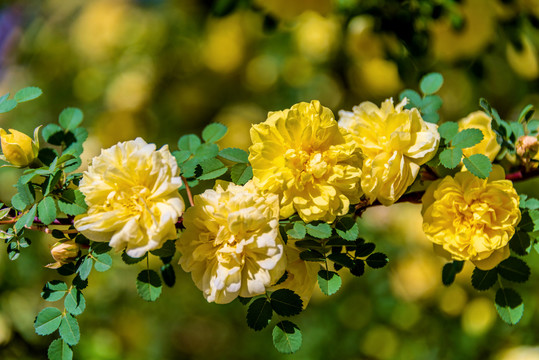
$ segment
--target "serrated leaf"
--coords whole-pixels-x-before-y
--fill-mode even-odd
[[[473,271],[471,279],[472,286],[476,289],[481,291],[489,289],[495,284],[498,278],[498,273],[496,268],[489,270],[482,270],[476,267]]]
[[[517,254],[522,256],[528,254],[529,252],[531,241],[530,237],[527,232],[517,231],[512,238],[509,243],[510,249],[512,250]]]
[[[445,264],[442,270],[442,283],[446,286],[447,286],[451,285],[454,281],[456,275],[462,270],[464,263],[463,261],[455,261]]]
[[[440,96],[436,95],[428,95],[423,99],[423,103],[421,108],[421,112],[426,114],[435,113],[438,111],[441,106],[442,106],[443,102]]]
[[[243,305],[246,305],[250,303],[253,298],[249,297],[251,298],[246,298],[239,296],[237,298],[239,302]]]
[[[162,291],[162,286],[161,279],[155,271],[151,270],[142,270],[137,277],[136,285],[137,291],[140,297],[146,301],[154,301],[158,299]]]
[[[519,123],[526,122],[527,122],[532,118],[535,111],[534,106],[530,104],[529,104],[525,107],[524,107],[519,115],[518,120]]]
[[[209,180],[217,178],[227,172],[227,168],[220,160],[213,158],[215,159],[208,159],[201,162],[201,166],[203,170],[202,176],[197,177],[201,180]]]
[[[92,269],[93,263],[93,259],[88,256],[84,258],[84,259],[78,268],[77,271],[79,275],[82,280],[86,280],[88,277]]]
[[[453,169],[459,165],[463,156],[462,149],[458,148],[445,148],[439,155],[440,163],[445,167],[449,169]]]
[[[352,241],[356,240],[359,236],[359,226],[357,222],[353,218],[349,217],[343,217],[338,220],[335,227],[337,234],[345,240]]]
[[[161,275],[165,284],[169,287],[173,287],[176,281],[176,277],[174,269],[174,267],[169,263],[163,265],[160,269]]]
[[[287,233],[288,236],[294,239],[303,239],[306,235],[306,230],[305,225],[301,222],[294,222],[293,228],[288,230]]]
[[[22,211],[27,207],[26,203],[24,201],[23,202],[19,193],[17,193],[12,197],[11,201],[12,207],[17,210]]]
[[[176,251],[176,244],[175,240],[167,240],[162,246],[161,248],[150,251],[153,255],[161,257],[167,257],[174,256]]]
[[[386,255],[382,253],[378,252],[372,254],[367,257],[366,262],[368,266],[374,269],[379,268],[381,268],[388,264],[388,260],[387,255]]]
[[[35,199],[35,191],[32,184],[23,184],[19,181],[15,186],[17,189],[20,196],[20,199],[27,205],[31,205],[34,203]]]
[[[399,96],[399,100],[401,101],[406,97],[409,101],[406,107],[408,109],[412,108],[413,107],[420,108],[422,105],[422,99],[420,95],[415,91],[410,89],[405,89],[407,90],[402,91]]]
[[[24,228],[25,227],[30,227],[35,219],[37,212],[37,204],[34,204],[30,210],[20,217],[18,221],[15,223],[14,227],[17,232]]]
[[[468,128],[462,130],[455,135],[450,143],[454,147],[462,149],[472,147],[478,144],[483,140],[484,136],[481,130],[476,128]]]
[[[38,314],[34,323],[35,332],[39,335],[48,335],[52,333],[58,329],[62,320],[62,313],[59,309],[51,307],[47,307]]]
[[[103,254],[96,254],[94,255],[95,261],[94,267],[97,271],[102,272],[106,271],[111,268],[112,264],[112,259],[110,255],[106,253],[101,253]]]
[[[289,275],[288,271],[285,271],[283,274],[275,284],[272,285],[275,286],[279,285],[284,282],[288,279],[288,273]]]
[[[313,261],[315,262],[324,261],[325,259],[324,255],[317,251],[312,249],[307,249],[309,250],[302,251],[299,256],[304,261]]]
[[[320,223],[308,223],[305,227],[308,234],[316,238],[323,239],[329,238],[332,234],[332,230],[331,226],[327,223],[323,222],[318,222]]]
[[[6,100],[0,103],[0,113],[5,113],[10,111],[14,109],[17,105],[17,101],[13,99],[8,99],[10,100]]]
[[[70,314],[66,313],[62,320],[59,328],[59,332],[62,339],[68,344],[73,346],[77,344],[80,340],[80,331],[78,323],[76,319]]]
[[[53,198],[49,197],[44,197],[39,203],[37,208],[38,214],[39,219],[46,225],[51,224],[56,218],[57,212],[55,202]]]
[[[84,196],[80,190],[66,189],[58,200],[58,206],[60,210],[67,215],[74,215],[72,216],[83,214],[87,211],[87,206],[84,199]]]
[[[51,123],[42,128],[41,133],[44,139],[49,143],[53,145],[61,145],[62,142],[64,137],[64,131],[59,125],[52,123]]]
[[[534,210],[539,209],[539,200],[535,198],[530,198],[525,201],[525,208],[527,208],[531,210]]]
[[[52,177],[48,177],[47,180],[45,191],[43,193],[44,196],[46,196],[55,188],[62,176],[62,170],[57,170]]]
[[[360,259],[356,259],[355,261],[354,259],[354,265],[351,269],[350,267],[350,273],[353,275],[358,277],[363,275],[365,270],[365,265],[364,261]]]
[[[318,272],[318,283],[321,290],[324,294],[330,296],[337,292],[340,288],[342,284],[342,280],[339,275],[335,272],[323,269]]]
[[[62,281],[57,280],[53,280],[46,283],[41,293],[41,297],[47,301],[57,301],[63,298],[67,291],[68,287],[66,283]]]
[[[90,245],[91,250],[94,254],[98,255],[103,254],[108,252],[112,249],[107,242],[92,242]],[[77,235],[77,239],[76,239],[78,243],[84,243],[88,241],[89,244],[89,240],[81,234],[80,233]]]
[[[480,154],[475,154],[468,157],[464,158],[463,163],[468,171],[477,177],[481,179],[485,179],[489,176],[492,169],[492,164],[487,156]]]
[[[12,261],[16,260],[20,255],[20,251],[17,245],[17,242],[10,242],[7,248],[8,258]]]
[[[438,131],[441,137],[448,141],[448,142],[452,140],[459,131],[458,124],[455,122],[445,122],[438,127]]]
[[[241,149],[235,148],[225,148],[219,152],[219,156],[227,160],[239,163],[248,163],[248,153],[245,151]]]
[[[260,298],[255,300],[250,304],[248,308],[246,317],[247,321],[247,325],[254,330],[258,331],[266,327],[270,323],[273,313],[272,308],[269,301],[265,298]]]
[[[444,81],[443,76],[439,73],[434,72],[426,75],[421,78],[420,83],[420,88],[423,94],[428,95],[436,93],[442,86]]]
[[[253,178],[253,172],[252,167],[247,164],[243,163],[239,163],[232,166],[232,167],[230,172],[232,181],[237,185],[243,185]]]
[[[350,268],[354,267],[354,261],[347,254],[343,253],[335,253],[328,255],[328,257],[327,258],[335,263],[344,267]]]
[[[47,352],[49,360],[73,360],[73,353],[70,347],[66,342],[61,339],[55,339],[50,345]]]
[[[510,281],[517,282],[524,282],[528,280],[531,272],[529,266],[522,260],[516,257],[511,256],[505,260],[500,263],[497,267],[498,273],[504,278]]]
[[[189,159],[191,155],[192,155],[190,151],[180,150],[182,151],[176,151],[172,152],[172,154],[175,158],[178,165],[182,164],[183,163]]]
[[[205,143],[200,145],[197,149],[194,154],[195,158],[196,158],[200,161],[207,159],[211,159],[214,158],[218,155],[219,151],[219,146],[213,143]]]
[[[302,341],[302,335],[300,330],[298,326],[291,322],[286,320],[283,320],[276,324],[273,330],[272,335],[273,339],[273,343],[276,349],[280,352],[286,354],[290,354],[295,352],[301,347]]]
[[[182,164],[180,164],[180,168],[183,176],[187,178],[192,178],[196,176],[196,171],[198,166],[199,168],[199,163],[198,159],[193,158],[186,161]]]
[[[65,109],[60,113],[59,118],[59,124],[67,131],[73,131],[82,123],[83,119],[83,114],[81,110],[77,108],[70,107]]]
[[[213,123],[208,125],[203,129],[202,136],[203,140],[207,142],[215,142],[219,140],[225,135],[227,131],[227,127],[225,125],[218,123]]]
[[[10,208],[5,208],[0,210],[0,220],[5,218],[7,215],[8,217],[8,215],[11,210]]]
[[[147,254],[147,253],[143,256],[139,258],[133,258],[126,254],[125,249],[122,253],[121,257],[124,263],[129,264],[127,265],[135,264],[141,261],[146,258]]]
[[[422,115],[423,120],[427,122],[436,124],[439,122],[440,118],[439,114],[437,113],[426,113]]]
[[[181,150],[188,151],[193,154],[195,153],[195,152],[201,144],[201,141],[199,137],[193,134],[188,134],[190,135],[185,135],[181,137],[178,141],[178,148]]]
[[[273,292],[270,297],[270,303],[273,311],[279,315],[284,316],[291,316],[299,314],[303,308],[303,302],[300,296],[293,291],[288,289],[280,289]]]
[[[355,252],[356,257],[363,257],[367,256],[372,253],[375,249],[376,245],[373,243],[366,243],[359,245],[356,249],[356,254]]]
[[[66,296],[64,303],[64,308],[68,311],[73,315],[79,315],[83,313],[86,307],[85,299],[81,291],[77,287],[73,287]]]
[[[41,89],[37,87],[27,87],[20,90],[14,95],[14,99],[19,103],[29,101],[34,99],[42,95],[42,93],[43,93]]]
[[[524,305],[520,296],[517,292],[510,288],[499,288],[496,293],[495,300],[496,309],[501,319],[507,323],[512,325],[517,324],[520,320],[523,314],[524,310]]]

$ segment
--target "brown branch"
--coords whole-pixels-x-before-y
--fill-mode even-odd
[[[194,206],[194,203],[191,191],[186,179],[185,178],[184,176],[181,176],[181,178],[186,189],[187,194],[189,202],[191,206]]]

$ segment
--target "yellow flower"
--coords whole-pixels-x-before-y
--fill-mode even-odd
[[[37,141],[33,141],[30,137],[23,133],[13,129],[9,129],[10,134],[3,129],[0,128],[0,134],[2,150],[5,160],[15,166],[20,167],[25,167],[32,163],[36,156],[38,151]],[[34,136],[36,137],[38,129],[36,129]]]
[[[519,207],[519,196],[513,187],[512,182],[504,179],[504,170],[499,166],[494,166],[490,178],[482,180],[467,172],[456,173],[455,178],[448,176],[431,184],[423,197],[423,229],[428,239],[435,244],[435,250],[455,260],[470,260],[479,268],[485,270],[491,269],[510,255],[508,244],[521,218]]]
[[[272,287],[268,290],[273,291],[280,289],[290,289],[300,296],[303,302],[303,308],[305,309],[309,302],[317,282],[317,276],[321,266],[317,263],[302,260],[299,255],[301,251],[294,245],[296,240],[289,238],[286,246],[285,247],[285,252],[287,259],[287,276],[285,280],[278,285]]]
[[[405,110],[406,98],[395,107],[391,98],[382,103],[381,108],[370,102],[364,102],[353,108],[353,112],[340,111],[339,125],[351,133],[354,140],[362,150],[364,158],[362,171],[361,186],[368,199],[372,202],[377,199],[382,204],[389,206],[399,199],[413,182],[418,174],[420,166],[430,160],[436,153],[440,141],[437,125],[423,121],[417,109]]]
[[[229,303],[238,296],[247,297],[264,294],[267,288],[278,281],[285,271],[286,261],[284,254],[284,244],[279,232],[279,203],[277,195],[273,194],[263,196],[251,181],[242,186],[217,180],[214,190],[209,189],[200,195],[195,196],[195,204],[186,211],[183,222],[186,228],[176,245],[182,255],[179,262],[184,270],[191,273],[194,282],[203,293],[208,302]]]
[[[72,262],[77,257],[80,250],[80,246],[76,242],[72,240],[62,242],[58,242],[54,244],[51,250],[51,254],[56,262],[45,266],[52,269],[58,269],[63,265]]]
[[[76,216],[74,226],[91,240],[106,242],[118,251],[125,248],[128,255],[132,257],[141,257],[148,251],[161,247],[164,241],[177,238],[175,224],[185,208],[184,202],[178,192],[181,183],[176,162],[166,146],[157,151],[155,144],[147,144],[142,138],[121,143],[102,151],[100,155],[92,159],[92,163],[84,174],[79,189],[84,194],[88,209],[87,214]]]
[[[348,212],[350,204],[358,203],[361,195],[359,181],[361,174],[361,153],[347,132],[339,128],[332,112],[317,101],[299,103],[284,111],[270,112],[266,121],[251,128],[251,137],[253,144],[250,148],[249,160],[252,165],[255,183],[262,189],[279,195],[281,205],[280,216],[286,219],[296,211],[305,222],[320,220],[332,222],[337,215],[343,215]]]
[[[470,114],[466,117],[458,121],[459,131],[470,128],[475,128],[481,130],[484,136],[482,141],[474,146],[469,148],[463,149],[463,154],[468,157],[474,154],[485,154],[491,161],[494,160],[501,148],[496,139],[496,135],[491,126],[492,119],[488,115],[481,111],[477,111]]]

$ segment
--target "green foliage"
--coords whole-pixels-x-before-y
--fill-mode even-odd
[[[342,280],[339,275],[335,272],[323,269],[318,272],[318,283],[321,290],[324,294],[329,296],[335,294],[340,288],[342,284]]]
[[[212,159],[207,159],[200,163],[203,170],[203,174],[198,177],[201,180],[209,180],[217,178],[226,173],[228,169],[220,160],[214,158]]]
[[[77,344],[80,340],[80,331],[79,327],[78,322],[75,317],[73,317],[70,313],[66,313],[62,318],[59,328],[59,332],[62,339],[68,344],[72,346]]]
[[[422,104],[422,99],[420,95],[415,91],[410,89],[405,89],[407,90],[402,91],[399,96],[399,100],[401,101],[406,97],[409,101],[407,105],[407,108],[411,108],[413,107],[417,108],[421,108]]]
[[[37,208],[38,214],[39,219],[46,225],[51,224],[55,220],[57,215],[57,211],[54,199],[51,197],[44,197],[39,203]]]
[[[295,324],[287,320],[283,320],[276,324],[274,328],[272,333],[273,339],[273,343],[275,347],[279,352],[287,354],[293,353],[297,351],[301,346],[302,342],[302,335],[299,327]]]
[[[67,215],[71,215],[73,216],[83,214],[86,212],[87,208],[84,198],[84,196],[80,190],[66,189],[58,200],[58,206],[60,210]]]
[[[207,142],[213,142],[213,143],[219,140],[225,135],[227,131],[227,127],[225,125],[218,123],[212,123],[207,126],[203,129],[202,136],[203,140]]]
[[[121,257],[124,263],[130,265],[138,263],[143,260],[147,257],[147,253],[143,256],[139,258],[133,258],[126,254],[125,249],[122,253]]]
[[[248,163],[248,156],[249,154],[245,151],[241,149],[235,148],[225,148],[219,152],[219,156],[223,158],[224,159],[238,163]]]
[[[303,308],[303,302],[299,295],[288,289],[280,289],[275,291],[271,294],[270,301],[271,307],[275,313],[281,316],[291,316],[299,314]]]
[[[59,124],[63,127],[65,131],[73,131],[82,123],[83,119],[83,114],[81,110],[77,108],[66,108],[60,113],[59,118]]]
[[[312,249],[308,249],[300,253],[300,258],[305,261],[311,261],[316,262],[323,261],[325,260],[325,256],[321,253],[316,250]]]
[[[357,258],[365,257],[371,254],[375,249],[376,245],[373,243],[365,243],[361,244],[358,244],[356,250],[355,254]]]
[[[48,360],[71,360],[73,357],[73,353],[69,345],[65,341],[60,338],[53,341],[50,345],[48,349]]]
[[[190,152],[192,154],[196,153],[195,152],[201,144],[201,141],[199,137],[193,134],[188,134],[190,135],[185,135],[181,137],[178,141],[178,148],[181,150]]]
[[[496,309],[498,313],[502,320],[511,325],[517,324],[522,317],[524,310],[524,305],[521,296],[514,290],[510,288],[499,288],[496,293],[495,300]]]
[[[484,136],[481,130],[474,128],[467,128],[469,129],[464,129],[459,132],[455,135],[451,141],[451,146],[462,149],[472,147],[478,144],[482,141]]]
[[[26,227],[30,227],[32,225],[37,213],[37,206],[35,203],[30,210],[20,217],[18,221],[15,223],[14,227],[17,232]]]
[[[312,236],[316,238],[323,239],[329,238],[330,237],[332,233],[332,229],[330,225],[328,223],[324,222],[312,222],[314,223],[310,223],[306,224],[305,228],[307,233]]]
[[[528,255],[531,250],[531,240],[529,234],[526,232],[516,231],[509,243],[510,249],[519,255]]]
[[[14,99],[19,103],[29,101],[35,99],[40,96],[41,96],[43,92],[40,88],[36,87],[27,87],[20,90],[14,95]]]
[[[150,251],[153,255],[161,257],[170,257],[175,255],[176,249],[175,241],[173,240],[167,240],[163,245],[161,248]],[[143,257],[139,259],[143,259],[145,257]]]
[[[68,287],[66,283],[62,281],[57,280],[53,280],[46,283],[40,296],[47,301],[57,301],[63,298],[66,293],[67,293]]]
[[[75,316],[79,315],[83,313],[86,307],[86,302],[84,297],[81,291],[74,286],[67,294],[65,298],[64,305],[65,309],[70,313]]]
[[[39,335],[47,335],[51,334],[58,329],[62,320],[62,312],[56,308],[51,307],[47,307],[38,314],[34,323],[35,332]]]
[[[458,128],[458,124],[455,122],[446,122],[442,124],[441,124],[438,129],[440,136],[448,142],[450,142],[457,134],[459,130]]]
[[[529,104],[523,108],[519,115],[518,119],[518,123],[525,123],[529,122],[532,118],[535,112],[534,106],[530,104]]]
[[[388,260],[387,255],[383,254],[384,253],[376,252],[378,253],[373,253],[367,257],[366,262],[369,267],[374,268],[381,268],[385,266],[388,262]]]
[[[496,268],[489,270],[482,270],[476,267],[473,271],[471,279],[472,286],[476,289],[481,291],[490,289],[495,284],[498,279],[498,273]]]
[[[94,267],[97,271],[102,272],[106,271],[111,268],[112,264],[112,259],[110,255],[106,253],[102,253],[104,254],[94,254],[94,258],[95,262]]]
[[[161,266],[160,270],[163,281],[168,287],[173,287],[176,281],[176,277],[175,273],[174,268],[171,263],[168,263]]]
[[[420,88],[423,93],[423,94],[428,95],[436,93],[442,86],[444,81],[443,77],[441,74],[437,73],[430,73],[426,75],[420,80]]]
[[[86,280],[88,277],[92,269],[93,263],[94,260],[91,257],[87,256],[82,258],[82,261],[77,270],[77,272],[82,280]]]
[[[458,148],[447,148],[440,152],[439,157],[440,163],[445,167],[449,169],[453,169],[457,167],[460,163],[463,155],[462,149]]]
[[[147,269],[140,272],[137,277],[136,285],[137,291],[139,295],[143,300],[148,301],[154,301],[158,299],[162,291],[162,283],[160,278],[156,272],[152,270]]]
[[[529,278],[531,272],[529,266],[522,260],[513,256],[506,259],[500,263],[497,267],[498,273],[504,278],[510,281],[521,283],[522,282],[526,282]]]
[[[342,238],[349,241],[355,241],[359,236],[359,226],[357,222],[351,217],[343,217],[337,220],[335,229],[337,234]]]
[[[261,330],[267,326],[271,321],[273,313],[272,306],[268,300],[268,299],[264,297],[255,300],[250,304],[248,308],[246,317],[248,326],[254,330],[257,331]]]
[[[447,286],[451,285],[454,281],[456,275],[462,271],[464,263],[463,261],[454,261],[444,265],[442,272],[442,283]]]
[[[233,165],[231,169],[231,180],[237,185],[243,185],[253,178],[253,171],[251,166],[247,164],[243,163],[239,163],[234,165]]]
[[[304,223],[300,221],[296,221],[293,226],[292,229],[287,230],[287,235],[294,239],[303,239],[306,235],[306,228]]]

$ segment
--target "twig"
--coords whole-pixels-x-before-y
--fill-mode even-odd
[[[194,203],[191,191],[186,179],[185,178],[184,176],[181,176],[181,178],[186,189],[187,194],[189,202],[191,206],[194,206]]]

